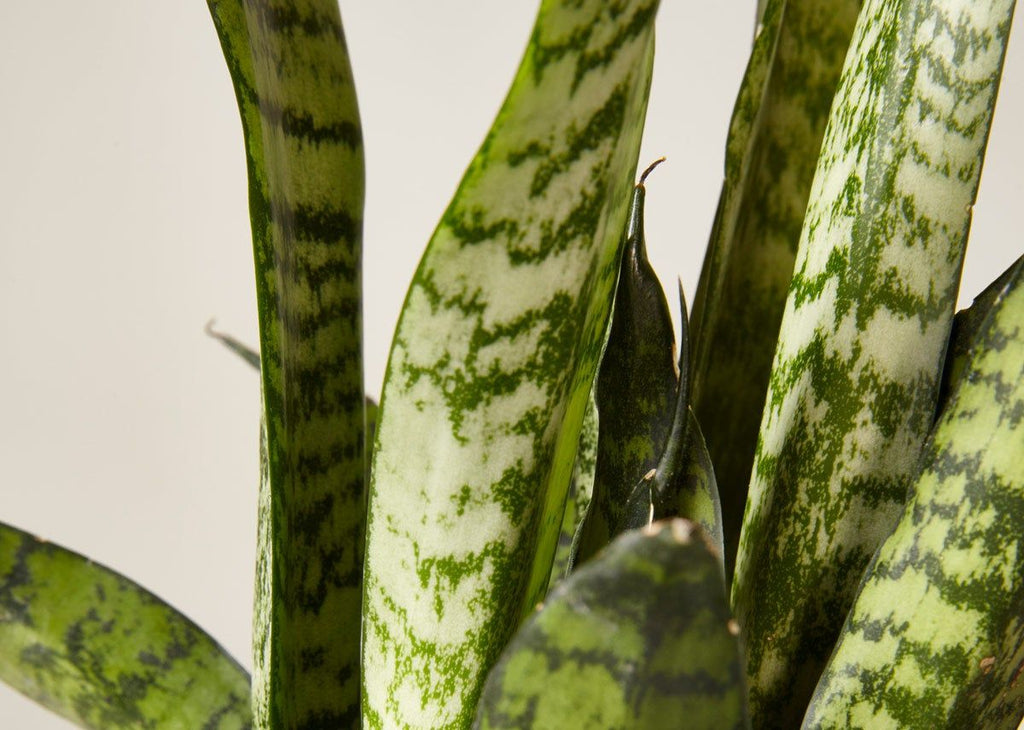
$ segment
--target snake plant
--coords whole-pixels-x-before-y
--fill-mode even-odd
[[[252,677],[199,627],[151,593],[102,565],[8,525],[0,525],[0,677],[25,694],[86,728],[913,728],[1015,728],[1024,718],[1024,266],[1018,261],[959,314],[955,310],[963,261],[1015,0],[763,0],[757,3],[757,30],[729,129],[722,191],[692,311],[675,324],[646,250],[643,207],[653,165],[634,183],[651,79],[658,0],[544,0],[509,94],[422,255],[395,333],[379,408],[365,397],[362,364],[361,267],[364,167],[360,114],[342,20],[334,0],[208,0],[241,115],[257,283],[260,352],[210,330],[260,372],[262,408]]]

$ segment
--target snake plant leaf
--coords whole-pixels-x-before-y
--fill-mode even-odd
[[[360,263],[363,195],[363,154],[357,103],[336,0],[208,0],[235,89],[242,122],[248,171],[260,332],[261,372],[267,474],[262,481],[260,537],[254,644],[254,700],[256,725],[261,728],[356,727],[359,722],[359,635],[365,498],[364,413],[361,355]]]
[[[193,622],[132,581],[82,556],[0,522],[0,680],[81,727],[98,729],[133,728],[236,730],[251,727],[250,680],[245,670]]]
[[[677,519],[656,523],[646,530],[625,533],[561,584],[516,635],[491,673],[482,697],[475,726],[483,730],[553,730],[572,727],[582,730],[680,728],[718,730],[749,727],[745,705],[744,675],[735,622],[730,617],[718,555],[693,523]]]
[[[576,459],[571,480],[548,587],[549,591],[570,573],[576,561],[584,521],[589,511],[596,469],[599,428],[599,419],[595,397],[595,388],[592,386],[577,447]]]
[[[260,370],[260,356],[258,352],[252,349],[231,335],[217,331],[213,329],[214,321],[210,319],[205,328],[206,334],[219,342],[258,371]]]
[[[965,245],[1013,9],[1013,0],[869,0],[861,14],[835,100],[810,201],[771,376],[733,586],[733,601],[747,647],[752,713],[761,727],[795,727],[832,649],[867,563],[894,525],[916,475],[921,448],[932,426]]]
[[[997,295],[971,349],[967,371],[928,443],[913,494],[893,534],[886,539],[871,564],[833,656],[819,684],[804,724],[808,728],[895,727],[1014,729],[1024,714],[1024,618],[1024,536],[1019,528],[1024,518],[1024,274],[1018,264],[1004,295]]]
[[[979,328],[985,321],[993,305],[998,301],[1024,257],[1021,257],[974,298],[972,305],[958,312],[954,318],[943,370],[937,414],[941,415],[948,403],[949,398],[962,377]]]
[[[642,180],[634,189],[609,334],[596,383],[596,400],[600,422],[596,468],[591,505],[583,524],[576,562],[582,563],[597,553],[620,533],[648,522],[646,504],[642,509],[644,521],[639,525],[628,514],[627,503],[636,484],[641,490],[648,481],[644,477],[656,467],[672,428],[678,382],[675,360],[675,340],[670,312],[662,287],[647,257],[643,223],[645,188]]]
[[[433,237],[410,287],[394,340],[385,381],[375,449],[368,524],[363,627],[364,727],[460,727],[469,726],[486,674],[517,625],[546,593],[580,431],[606,331],[649,89],[657,0],[628,0],[611,5],[601,0],[545,0],[509,95]]]
[[[758,9],[759,29],[734,110],[727,145],[724,185],[693,307],[693,379],[691,404],[705,435],[715,469],[722,502],[727,573],[732,574],[770,371],[815,167],[833,97],[862,0],[772,0]]]

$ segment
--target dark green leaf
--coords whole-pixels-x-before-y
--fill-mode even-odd
[[[266,457],[261,499],[254,653],[256,722],[260,728],[357,727],[359,723],[359,637],[364,516],[364,408],[361,359],[360,264],[363,197],[363,154],[358,109],[336,0],[208,0],[236,92],[242,122],[248,170],[259,320]]]
[[[719,557],[694,524],[678,519],[624,534],[560,585],[510,643],[489,678],[479,707],[476,728],[492,730],[652,730],[676,728],[719,730],[750,727],[746,712],[744,677],[736,624],[729,616]]]
[[[260,370],[260,357],[259,353],[230,335],[213,330],[214,321],[210,320],[205,327],[205,331],[207,335],[218,341],[258,371]]]
[[[245,670],[193,622],[132,581],[75,553],[0,523],[0,677],[19,691],[80,726],[88,728],[158,728],[162,730],[238,730],[251,727],[250,680]]]

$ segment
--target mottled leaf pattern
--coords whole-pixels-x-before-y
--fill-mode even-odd
[[[732,573],[768,380],[810,188],[828,114],[861,0],[772,0],[757,13],[762,22],[738,96],[728,138],[724,185],[694,304],[692,406],[705,435],[721,493],[727,570]]]
[[[357,727],[359,720],[359,678],[358,663],[364,506],[364,416],[361,357],[360,248],[363,195],[363,157],[358,109],[336,0],[208,0],[235,88],[243,126],[248,170],[259,317],[266,460],[261,499],[254,650],[256,722],[260,728]]]
[[[791,727],[797,724],[834,642],[867,562],[894,524],[914,478],[922,444],[931,427],[971,210],[975,198],[1013,4],[1012,0],[870,0],[860,17],[832,112],[811,196],[773,367],[739,551],[733,600],[746,642],[753,717],[761,728]]]
[[[546,592],[582,421],[605,333],[649,89],[656,0],[545,0],[527,50],[503,108],[436,231],[410,289],[393,344],[383,395],[374,461],[368,529],[363,631],[364,725],[368,728],[468,726],[487,671],[519,622]]]
[[[695,525],[679,518],[623,535],[554,590],[543,607],[519,630],[488,679],[475,726],[482,729],[563,730],[652,730],[676,728],[719,730],[747,727],[743,669],[736,625],[730,618],[718,556]]]
[[[1014,730],[1024,711],[1024,530],[1024,280],[1017,265],[1008,293],[994,304],[975,341],[966,373],[926,448],[922,472],[894,533],[886,539],[872,562],[834,654],[817,689],[804,726],[811,728],[872,728],[885,727]]]
[[[627,503],[635,487],[649,481],[646,476],[656,467],[672,428],[678,382],[675,360],[675,341],[669,308],[660,283],[647,257],[643,223],[644,186],[642,181],[634,189],[616,293],[612,321],[596,384],[596,401],[600,422],[596,468],[591,505],[582,527],[577,564],[585,561],[602,549],[617,535],[637,525],[628,518]]]
[[[958,312],[954,318],[943,369],[937,414],[942,415],[951,394],[961,379],[966,367],[971,348],[973,347],[978,330],[985,321],[993,305],[1004,291],[1023,256],[974,298],[971,306]]]
[[[77,554],[0,523],[0,677],[22,693],[82,727],[101,729],[124,728],[158,728],[162,730],[239,730],[251,727],[250,680],[245,670],[193,622],[132,581]]]

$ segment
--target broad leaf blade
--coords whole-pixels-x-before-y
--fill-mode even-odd
[[[157,727],[168,730],[237,730],[251,727],[249,675],[218,644],[191,621],[132,581],[75,553],[0,523],[0,678],[24,694],[82,727],[95,729]]]
[[[1018,681],[1024,666],[1024,448],[1024,279],[1017,265],[1009,291],[991,306],[991,313],[975,340],[966,372],[927,447],[912,498],[892,535],[885,541],[872,562],[834,654],[822,678],[804,724],[814,728],[877,727],[980,728],[1013,730],[1024,713],[1024,682]]]
[[[577,562],[583,562],[597,553],[619,534],[638,525],[632,524],[627,506],[631,493],[656,467],[672,429],[678,383],[675,359],[675,341],[670,312],[662,287],[647,257],[643,223],[644,187],[642,181],[634,189],[609,335],[599,370],[596,386],[596,401],[600,423],[596,468],[592,501],[582,528]]]
[[[921,2],[870,0],[862,12],[835,101],[811,197],[772,372],[738,558],[733,598],[748,652],[752,713],[762,727],[790,727],[797,724],[849,609],[864,567],[895,523],[914,478],[921,449],[933,421],[943,357],[955,303],[962,258],[999,79],[1013,0],[925,0]]]
[[[583,730],[680,728],[718,730],[749,727],[745,704],[744,676],[735,622],[730,618],[718,554],[705,542],[700,529],[685,520],[656,523],[648,530],[627,532],[553,591],[545,605],[519,630],[490,676],[480,704],[476,727],[483,729],[552,730],[571,727]]]
[[[732,574],[770,370],[815,167],[830,107],[861,0],[774,0],[758,3],[759,30],[735,107],[729,133],[723,189],[694,304],[693,328],[692,407],[706,437],[722,500],[727,575]]]
[[[527,52],[505,103],[434,236],[410,288],[390,356],[378,428],[368,526],[363,633],[365,727],[469,725],[485,674],[520,620],[545,593],[561,523],[580,429],[605,332],[649,88],[656,0],[630,0],[613,8],[598,0],[578,2],[544,1]]]
[[[248,169],[258,303],[267,473],[262,497],[254,645],[256,721],[259,727],[357,727],[359,720],[358,662],[364,508],[364,417],[361,353],[360,257],[363,192],[363,158],[358,111],[336,0],[209,0],[209,4],[235,88],[242,120]]]

